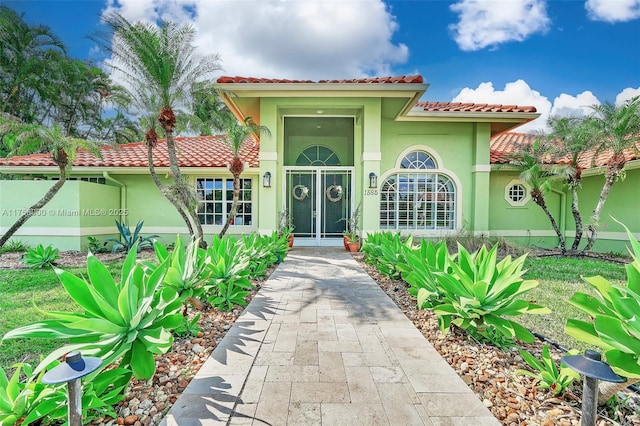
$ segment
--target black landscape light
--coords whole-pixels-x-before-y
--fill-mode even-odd
[[[584,376],[584,380],[582,400],[582,409],[581,426],[595,426],[597,415],[598,380],[616,383],[623,383],[625,379],[614,373],[609,365],[601,361],[601,354],[592,350],[585,350],[584,355],[574,355],[562,357],[562,361],[571,368]]]
[[[42,384],[54,384],[67,383],[68,391],[68,422],[69,426],[82,426],[81,380],[80,379],[98,369],[102,363],[102,359],[95,357],[83,357],[78,351],[74,351],[67,354],[65,361],[43,375],[42,380]]]

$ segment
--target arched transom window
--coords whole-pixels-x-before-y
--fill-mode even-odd
[[[381,185],[380,214],[380,229],[401,230],[455,230],[456,206],[456,191],[452,180],[444,174],[437,172],[438,166],[432,157],[424,151],[412,151],[405,156],[399,164],[402,171],[388,176]]]
[[[305,149],[298,157],[296,161],[296,166],[340,166],[340,160],[333,150],[325,146],[317,145]]]

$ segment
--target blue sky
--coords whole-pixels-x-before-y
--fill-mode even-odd
[[[415,0],[393,1],[369,0],[108,0],[0,0],[2,4],[24,13],[27,22],[47,24],[65,42],[72,56],[100,61],[104,59],[86,36],[97,28],[101,12],[115,9],[130,20],[164,18],[179,22],[190,21],[197,29],[201,53],[220,53],[224,74],[261,77],[314,79],[388,75],[422,74],[430,87],[423,100],[535,105],[544,116],[523,130],[539,128],[548,114],[582,114],[592,104],[607,101],[618,102],[640,93],[640,0],[469,0],[447,1]]]

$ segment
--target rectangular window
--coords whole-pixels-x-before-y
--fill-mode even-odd
[[[233,201],[233,178],[197,178],[196,185],[197,196],[200,203],[198,207],[198,214],[201,224],[206,225],[222,225],[226,222],[227,217],[231,210]],[[240,191],[236,215],[230,224],[244,227],[253,225],[252,216],[252,183],[251,179],[240,179]]]

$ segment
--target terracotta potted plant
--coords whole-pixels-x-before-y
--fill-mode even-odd
[[[359,250],[360,240],[358,229],[358,225],[360,218],[360,204],[353,212],[348,219],[344,219],[346,222],[346,228],[343,235],[344,235],[343,242],[346,250],[352,252],[356,252]]]
[[[278,234],[282,236],[286,235],[288,240],[288,247],[293,248],[294,238],[293,232],[294,228],[289,212],[285,209],[278,213]]]

